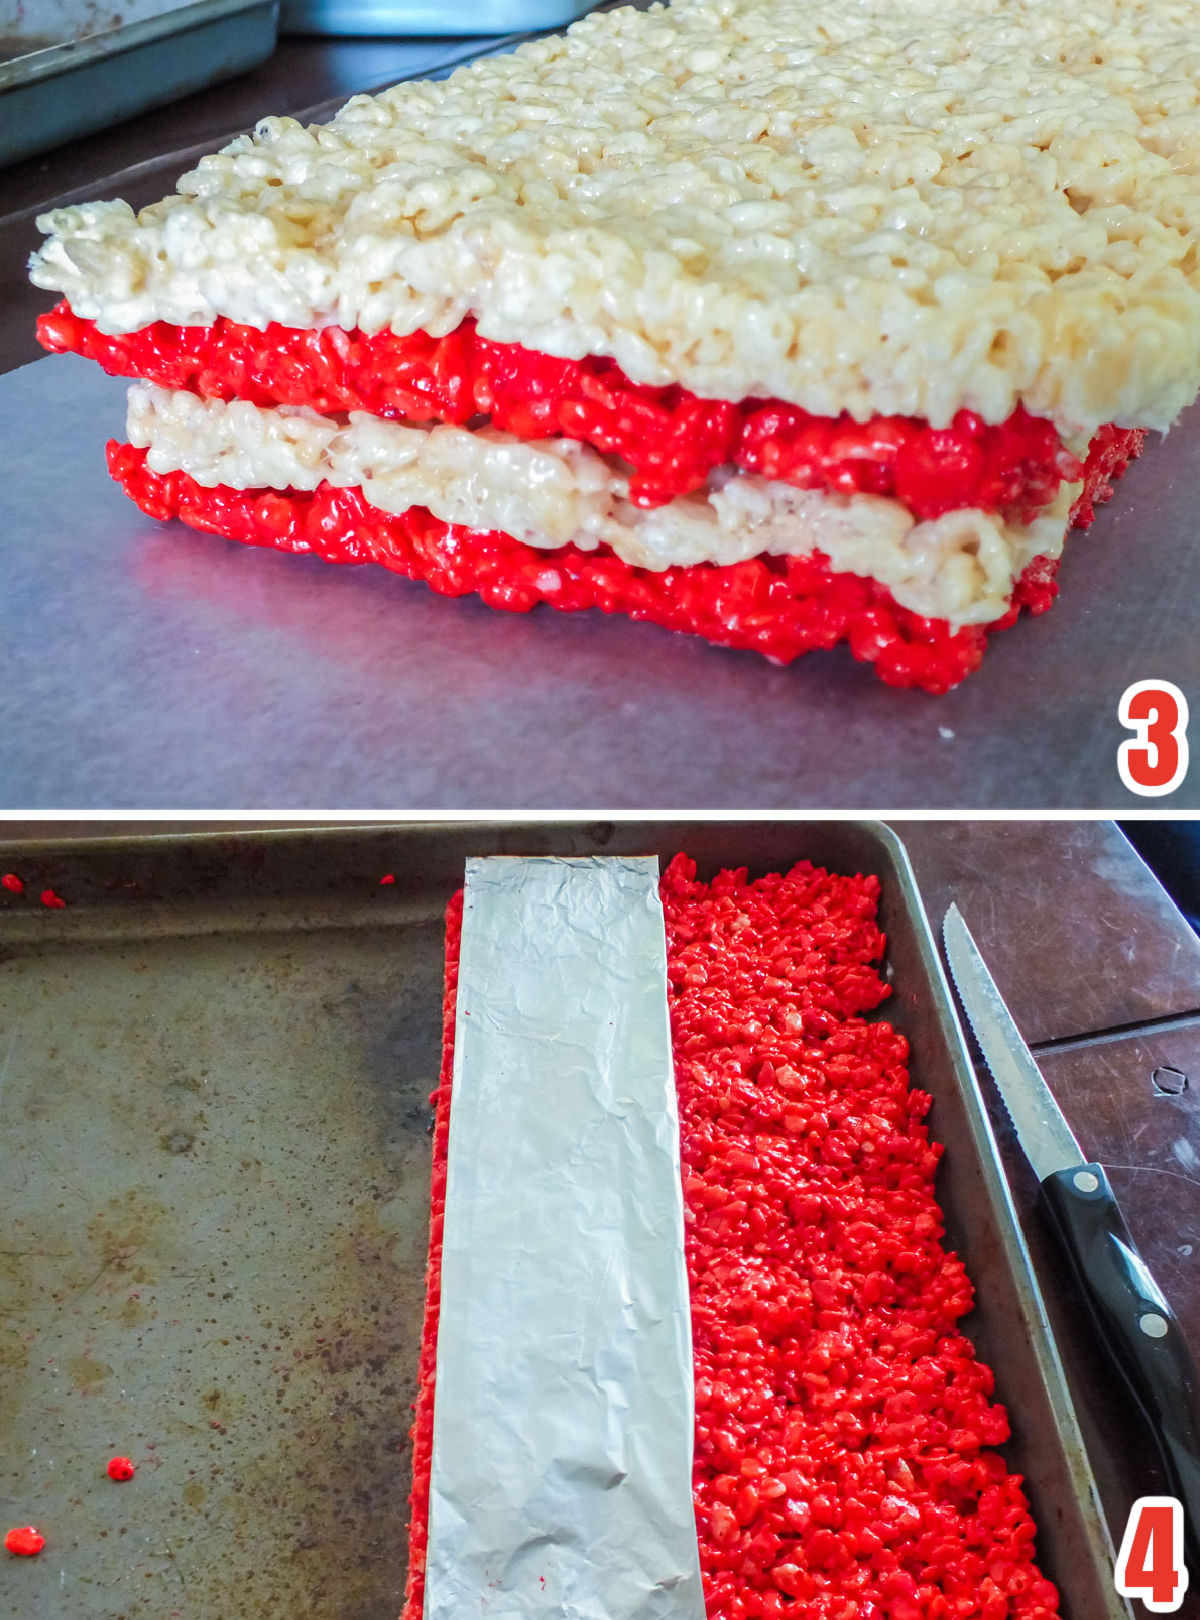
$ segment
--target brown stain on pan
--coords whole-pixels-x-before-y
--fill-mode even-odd
[[[74,1388],[84,1393],[91,1393],[95,1387],[111,1377],[114,1369],[106,1363],[98,1361],[88,1354],[66,1357],[62,1363],[64,1372],[68,1375]]]
[[[285,1613],[335,1620],[395,1620],[404,1597],[409,1438],[423,1305],[430,1146],[428,1094],[437,1079],[442,935],[438,927],[232,936],[47,948],[0,963],[0,1001],[25,1007],[0,1108],[0,1125],[19,1118],[19,1149],[0,1193],[13,1255],[0,1257],[0,1489],[20,1522],[47,1522],[57,1563],[35,1562],[73,1620],[230,1620]],[[31,1620],[29,1571],[0,1561],[0,1620]],[[138,1476],[118,1488],[103,1473],[110,1454],[133,1456]],[[0,1060],[15,1031],[0,1010]]]

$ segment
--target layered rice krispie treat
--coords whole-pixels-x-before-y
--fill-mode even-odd
[[[65,298],[39,325],[43,342],[133,377],[127,444],[109,446],[113,473],[145,510],[253,543],[386,567],[505,608],[600,606],[785,660],[844,640],[889,683],[946,690],[979,663],[988,632],[1049,605],[1065,532],[1086,523],[1150,428],[1166,429],[1200,388],[1200,37],[1192,1],[930,0],[678,0],[667,9],[612,11],[451,76],[354,99],[324,127],[271,118],[181,179],[177,193],[136,215],[120,201],[63,208],[47,216],[32,279]]]

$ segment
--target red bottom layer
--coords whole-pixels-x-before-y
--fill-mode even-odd
[[[1009,611],[993,623],[954,631],[947,621],[925,618],[899,605],[885,588],[870,580],[831,570],[824,556],[755,558],[726,568],[707,564],[653,571],[626,564],[606,548],[585,553],[570,545],[553,551],[539,550],[497,531],[480,531],[445,523],[418,507],[395,517],[370,505],[357,490],[322,487],[311,493],[204,488],[184,473],[155,474],[146,467],[146,451],[112,441],[108,447],[109,471],[141,509],[154,518],[175,519],[247,544],[312,555],[337,563],[377,563],[453,597],[474,592],[492,607],[525,612],[541,601],[567,611],[594,608],[701,635],[719,645],[756,651],[779,663],[843,642],[887,684],[941,693],[957,685],[980,664],[989,633],[1012,624],[1023,607],[1040,614],[1054,601],[1057,563],[1035,558],[1017,582]],[[1104,428],[1092,443],[1085,486],[1072,515],[1085,528],[1145,439],[1139,431]]]

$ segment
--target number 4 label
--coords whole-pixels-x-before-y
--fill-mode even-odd
[[[1156,1613],[1169,1613],[1178,1610],[1188,1585],[1189,1575],[1183,1561],[1183,1511],[1180,1501],[1172,1497],[1144,1496],[1134,1503],[1124,1534],[1115,1570],[1115,1589],[1121,1596],[1140,1599],[1146,1608]]]
[[[1142,796],[1161,796],[1175,791],[1187,775],[1189,760],[1187,729],[1189,717],[1187,701],[1178,687],[1166,680],[1146,680],[1129,685],[1120,699],[1118,717],[1122,726],[1136,732],[1136,738],[1123,741],[1118,750],[1118,770],[1123,785],[1130,791]]]

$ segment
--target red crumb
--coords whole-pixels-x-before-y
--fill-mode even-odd
[[[15,894],[23,894],[25,886],[23,880],[14,873],[5,873],[0,879],[0,884],[7,890]]]
[[[981,663],[989,634],[1013,624],[1022,609],[1041,614],[1054,602],[1057,563],[1035,558],[1018,581],[1008,611],[991,624],[953,630],[947,621],[925,618],[899,605],[883,586],[854,574],[834,572],[820,551],[806,556],[761,556],[727,567],[702,564],[657,571],[631,566],[604,547],[586,553],[570,545],[552,551],[535,548],[498,531],[481,531],[444,523],[419,506],[395,516],[372,506],[358,489],[334,489],[324,483],[313,493],[202,487],[184,473],[156,474],[147,467],[147,451],[112,441],[108,447],[109,471],[141,509],[156,519],[179,518],[190,526],[245,543],[350,564],[374,562],[452,597],[475,592],[491,607],[524,612],[542,601],[564,612],[594,608],[701,635],[715,644],[759,652],[778,664],[846,641],[854,658],[872,665],[885,684],[942,693],[957,685]],[[1107,498],[1112,482],[1141,448],[1145,433],[1104,429],[1094,443],[1078,508],[1090,522],[1092,503]]]
[[[388,873],[379,879],[381,887],[395,884],[395,878],[394,874]]]
[[[40,899],[43,906],[53,909],[64,909],[68,903],[52,889],[46,889],[40,894]]]
[[[126,1481],[132,1478],[136,1471],[135,1466],[131,1459],[121,1456],[113,1456],[107,1466],[107,1475],[115,1481]]]
[[[9,1553],[20,1556],[34,1556],[41,1552],[46,1544],[46,1538],[33,1526],[10,1529],[4,1537],[4,1546]]]
[[[1079,461],[1062,445],[1054,425],[1018,407],[1004,423],[990,424],[965,409],[940,429],[919,418],[880,415],[862,424],[848,415],[819,416],[777,399],[748,398],[737,402],[701,397],[678,385],[654,386],[635,383],[610,359],[593,355],[575,361],[480,337],[471,319],[440,339],[419,331],[407,335],[269,325],[263,332],[220,317],[209,327],[179,327],[160,322],[124,336],[103,334],[63,302],[38,320],[38,338],[49,351],[83,353],[108,371],[215,398],[307,406],[323,412],[367,411],[381,417],[465,424],[477,415],[525,440],[563,436],[619,457],[633,468],[629,492],[634,503],[649,508],[703,487],[714,469],[729,465],[804,488],[895,497],[921,520],[969,505],[1024,523],[1054,498],[1062,480],[1081,477]]]
[[[973,1301],[961,1259],[946,1247],[933,1183],[940,1153],[924,1122],[932,1099],[909,1084],[907,1042],[888,1022],[868,1016],[890,993],[876,967],[886,943],[876,924],[877,879],[834,876],[808,863],[750,882],[744,868],[698,883],[695,863],[679,855],[663,875],[669,1005],[677,1086],[695,1372],[694,1502],[707,1620],[1054,1620],[1059,1597],[1034,1562],[1035,1527],[1018,1477],[995,1448],[1009,1437],[1006,1411],[992,1399],[993,1377],[957,1324]],[[443,1058],[436,1107],[427,1298],[413,1452],[409,1575],[404,1620],[419,1620],[423,1604],[446,1168],[462,894],[448,908]]]

